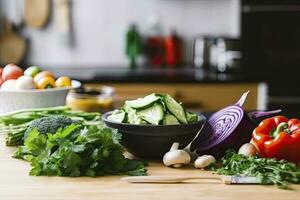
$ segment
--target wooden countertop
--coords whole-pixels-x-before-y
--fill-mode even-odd
[[[30,164],[24,161],[12,158],[11,156],[15,148],[5,146],[3,135],[0,138],[0,199],[3,200],[25,200],[29,199],[34,200],[42,200],[46,199],[53,200],[59,199],[64,200],[75,200],[83,199],[87,200],[98,199],[135,200],[133,199],[145,200],[149,199],[154,200],[163,200],[170,199],[174,200],[193,199],[220,199],[224,200],[229,199],[248,200],[252,199],[273,200],[295,200],[300,198],[300,185],[292,185],[293,190],[282,190],[272,186],[250,185],[224,185],[221,183],[213,181],[203,182],[191,182],[179,184],[132,184],[121,181],[119,176],[109,176],[94,178],[89,178],[85,177],[81,178],[51,177],[33,177],[28,175]],[[150,162],[148,169],[150,175],[177,175],[181,174],[188,175],[204,175],[210,173],[190,168],[173,169],[162,166],[160,162]]]

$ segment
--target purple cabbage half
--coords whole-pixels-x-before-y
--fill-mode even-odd
[[[207,154],[212,155],[218,158],[222,157],[227,149],[233,149],[238,150],[241,145],[250,141],[251,139],[252,132],[256,126],[253,120],[262,117],[274,114],[281,112],[281,110],[268,111],[266,112],[261,111],[246,113],[242,107],[244,103],[249,92],[244,93],[240,99],[235,105],[229,106],[211,115],[201,130],[198,135],[193,141],[190,148],[191,151],[195,151],[199,155],[203,155]]]

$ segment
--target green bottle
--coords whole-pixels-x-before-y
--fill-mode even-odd
[[[130,61],[129,65],[132,69],[136,67],[136,61],[137,57],[141,52],[141,41],[140,36],[136,28],[136,24],[132,24],[126,34],[126,54],[128,57]]]

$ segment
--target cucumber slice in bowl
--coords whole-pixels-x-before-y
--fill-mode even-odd
[[[131,110],[128,114],[128,121],[130,124],[134,124],[138,125],[147,124],[147,122],[142,119],[137,113],[136,110]]]
[[[164,117],[163,121],[163,125],[174,125],[179,124],[181,123],[177,120],[176,116],[175,118],[172,114],[166,114]]]
[[[119,110],[115,110],[109,117],[108,115],[108,119],[112,121],[120,123],[125,122],[126,117],[126,113],[123,111]]]
[[[155,103],[154,105],[150,107],[143,110],[138,111],[137,114],[144,120],[153,125],[159,125],[162,120],[163,120],[164,116],[164,110],[162,105],[158,103]]]
[[[168,94],[167,94],[163,96],[163,100],[164,100],[166,106],[170,113],[172,113],[181,123],[186,124],[188,123],[186,116],[186,114],[184,108],[174,99]]]
[[[126,101],[122,108],[115,110],[109,118],[116,122],[133,124],[140,125],[176,125],[181,124],[196,123],[198,120],[198,115],[190,112],[186,111],[182,104],[178,102],[168,94],[163,94],[153,93],[142,98],[139,98],[135,100]],[[122,112],[125,112],[125,116],[123,116]]]
[[[197,114],[186,111],[186,115],[188,123],[193,123],[198,121],[198,115]]]
[[[125,101],[125,105],[132,108],[137,109],[143,109],[151,106],[157,101],[161,98],[160,96],[154,93],[151,94],[146,96],[142,98],[139,98],[135,100],[129,100]]]

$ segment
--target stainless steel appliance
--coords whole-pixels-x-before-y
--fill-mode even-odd
[[[203,68],[207,69],[211,71],[226,72],[239,69],[241,56],[239,40],[231,38],[223,37],[215,37],[211,36],[207,37],[201,36],[197,36],[193,42],[192,57],[192,61],[194,66],[199,68]]]

